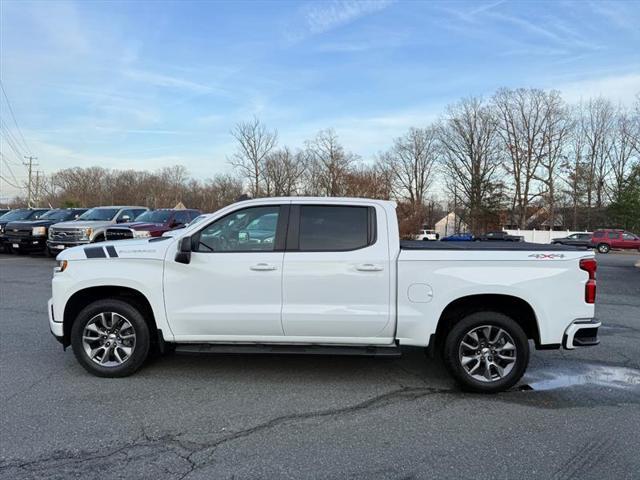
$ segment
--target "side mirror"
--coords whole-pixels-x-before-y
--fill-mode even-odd
[[[176,262],[185,264],[189,264],[191,259],[192,245],[192,241],[191,237],[183,237],[180,241],[175,257]]]

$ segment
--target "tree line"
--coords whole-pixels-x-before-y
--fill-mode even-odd
[[[244,193],[257,197],[301,195],[370,197],[396,200],[403,233],[415,232],[423,223],[431,226],[448,211],[455,211],[475,233],[499,226],[584,229],[588,230],[606,226],[640,230],[640,94],[633,108],[624,108],[604,98],[592,98],[570,106],[558,92],[528,88],[516,89],[502,88],[489,98],[468,97],[448,106],[438,120],[428,125],[411,128],[401,136],[392,140],[389,148],[366,160],[344,147],[334,129],[322,130],[297,148],[280,144],[277,131],[269,128],[257,118],[236,124],[231,131],[237,148],[227,160],[232,168],[231,174],[217,174],[207,180],[192,179],[184,166],[167,167],[157,171],[113,170],[99,167],[63,169],[45,177],[36,193],[41,204],[63,205],[140,204],[156,208],[172,206],[180,201],[189,206],[211,212],[234,201]]]

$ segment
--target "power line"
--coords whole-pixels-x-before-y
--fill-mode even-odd
[[[13,180],[16,184],[19,183],[19,182],[12,169],[9,163],[4,156],[0,151],[0,155],[2,155],[2,159],[6,166]]]
[[[21,151],[19,147],[17,146],[15,138],[13,138],[11,134],[7,128],[6,124],[4,124],[4,131],[3,135],[9,146],[18,159],[18,163],[13,163],[18,166],[24,154]],[[4,122],[0,118],[0,128]]]
[[[24,146],[27,152],[31,153],[32,151],[26,141],[19,126],[14,113],[10,102],[3,85],[0,80],[0,88],[6,101],[8,107],[12,118],[15,125],[22,140]]]

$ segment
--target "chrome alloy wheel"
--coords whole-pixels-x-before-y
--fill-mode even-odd
[[[91,318],[84,327],[82,339],[82,344],[85,352],[92,361],[104,367],[116,367],[125,363],[131,356],[134,350],[136,341],[136,335],[132,325],[123,315],[113,312],[102,312]]]
[[[459,347],[459,360],[465,372],[474,379],[483,382],[492,382],[500,380],[509,374],[515,365],[517,354],[517,350],[513,338],[502,328],[490,325],[482,325],[471,330],[464,335]]]

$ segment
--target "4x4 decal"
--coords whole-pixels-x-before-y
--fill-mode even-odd
[[[563,254],[558,254],[554,253],[548,254],[543,253],[539,253],[537,254],[530,254],[529,257],[532,257],[538,259],[552,259],[563,258],[566,256]]]

